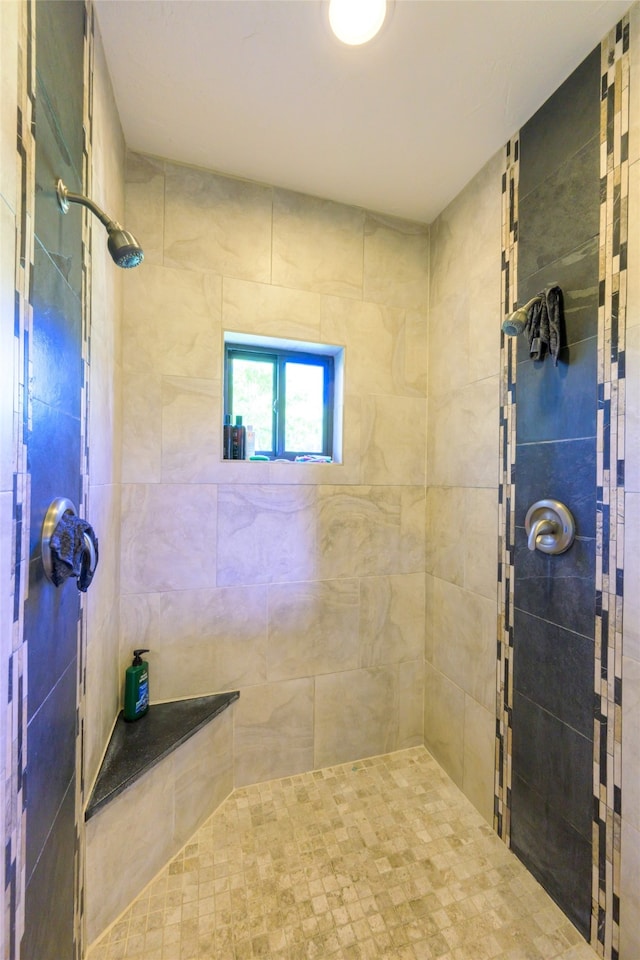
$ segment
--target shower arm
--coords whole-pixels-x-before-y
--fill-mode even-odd
[[[120,224],[113,220],[92,200],[89,197],[69,191],[63,181],[60,178],[57,183],[56,189],[59,205],[62,212],[66,214],[68,211],[69,203],[77,203],[89,209],[101,222],[108,229],[114,227],[121,229]]]

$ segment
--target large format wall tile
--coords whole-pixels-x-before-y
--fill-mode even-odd
[[[125,306],[123,364],[125,371],[134,374],[149,372],[166,375],[214,379],[219,379],[221,372],[221,318],[222,284],[220,276],[205,270],[185,270],[144,264],[128,276],[125,288]]]
[[[216,559],[216,509],[217,491],[214,486],[190,484],[128,484],[123,487],[121,586],[123,594],[214,587],[215,583]]]
[[[518,637],[517,655],[514,659],[514,688],[564,723],[570,726],[588,738],[593,737],[593,709],[592,700],[593,678],[593,640],[570,631],[537,616],[532,616],[517,609],[515,613],[515,627]]]
[[[27,923],[21,945],[21,956],[36,957],[40,960],[59,960],[60,956],[73,956],[74,888],[74,844],[68,841],[74,833],[75,826],[74,822],[75,780],[72,780],[62,800],[51,830],[47,836],[36,866],[27,883],[25,894],[25,911],[28,917],[46,917],[46,923]],[[52,895],[55,891],[55,910],[52,910]]]
[[[425,625],[425,596],[424,577],[422,573],[380,577],[368,577],[360,580],[359,661],[359,666],[366,667],[387,663],[415,660],[421,657]]]
[[[398,716],[399,696],[397,667],[393,665],[345,672],[317,677],[315,683],[315,743],[314,766],[319,768],[363,757],[379,755],[398,749]]]
[[[588,437],[595,437],[596,423],[596,392],[597,354],[595,337],[562,349],[557,368],[552,361],[527,361],[519,364],[517,376],[519,398],[528,398],[526,403],[518,402],[518,444]]]
[[[122,383],[122,405],[126,413],[122,429],[122,482],[127,483],[157,483],[161,481],[162,463],[162,379],[160,375],[148,370],[131,372],[125,368]]]
[[[223,283],[222,318],[224,329],[263,336],[298,339],[314,342],[320,341],[321,294],[264,283],[257,283],[225,277]]]
[[[243,691],[236,707],[234,732],[235,786],[287,776],[313,768],[314,719],[313,714],[313,680],[307,678],[248,687]]]
[[[524,279],[547,265],[552,265],[557,258],[578,247],[599,233],[599,193],[600,185],[598,136],[594,137],[558,168],[547,166],[546,177],[528,194],[519,198],[519,214],[518,277]],[[521,171],[526,167],[523,153],[520,166]],[[539,156],[544,156],[543,150],[539,149]],[[553,282],[556,277],[550,276],[549,282]]]
[[[186,844],[196,831],[233,789],[233,710],[226,710],[194,735],[173,754],[174,802],[173,838],[176,846]]]
[[[406,312],[397,308],[377,304],[355,302],[343,297],[323,297],[321,304],[321,332],[323,341],[345,346],[345,360],[344,391],[347,396],[387,395],[416,396],[417,388],[407,377],[407,350],[415,347],[415,331],[416,319],[408,320]]]
[[[626,381],[625,451],[625,487],[627,494],[631,491],[635,493],[640,493],[640,377],[638,373],[640,369],[640,294],[638,304],[638,315],[634,326],[627,329],[626,342],[626,359],[628,374]]]
[[[465,517],[466,489],[458,487],[450,487],[430,486],[427,491],[426,570],[435,577],[460,585],[464,584],[464,561],[466,532]]]
[[[175,590],[160,594],[157,609],[158,616],[152,633],[145,642],[150,645],[149,662],[151,699],[157,701],[210,694],[264,682],[267,678],[267,595],[265,586],[219,588],[214,590]],[[139,616],[146,610],[143,604]]]
[[[627,492],[625,496],[625,529],[624,562],[625,579],[627,583],[636,584],[640,583],[640,494]],[[624,654],[633,658],[640,662],[640,591],[633,589],[625,591],[624,602]]]
[[[8,42],[8,38],[18,38],[18,18],[20,7],[19,0],[8,0],[0,5],[0,35],[5,38],[0,65],[0,102],[7,107],[0,112],[0,195],[8,205],[10,210],[14,213],[17,200],[16,190],[17,186],[16,141],[16,118],[15,105],[18,99],[18,44],[13,42]],[[13,279],[5,289],[4,282],[0,288],[3,294],[14,286]],[[10,261],[8,255],[3,264],[8,265]],[[12,245],[16,242],[13,238]]]
[[[474,290],[477,282],[483,283],[498,277],[500,271],[502,149],[496,153],[440,215],[431,226],[430,267],[430,303],[432,307],[460,290],[461,280]]]
[[[166,162],[165,167],[166,189],[164,263],[188,270],[212,270],[229,276],[258,281],[271,281],[271,245],[272,189],[256,183],[217,175],[208,171]]]
[[[596,47],[561,86],[523,127],[520,139],[521,166],[520,171],[519,194],[522,199],[547,178],[550,170],[556,170],[569,160],[576,150],[576,145],[580,146],[590,141],[599,125],[599,96],[600,48]],[[562,135],[558,137],[558,130],[562,130]]]
[[[541,796],[553,817],[562,816],[587,842],[591,842],[593,801],[591,797],[593,744],[591,739],[582,735],[516,691],[513,703],[513,768],[517,775]],[[521,806],[517,813],[524,813]]]
[[[7,319],[0,326],[0,351],[3,358],[11,357],[14,347],[14,322],[11,318],[14,310],[15,284],[15,215],[0,195],[0,314]],[[13,433],[14,388],[7,361],[7,366],[0,381],[0,435],[3,439],[0,449],[0,491],[10,491],[13,487],[13,447],[9,440]],[[0,25],[4,14],[4,5],[0,4]]]
[[[397,745],[395,749],[403,749],[424,744],[424,664],[423,659],[411,661],[403,661],[398,664],[398,726]]]
[[[368,213],[365,218],[364,231],[364,299],[405,308],[425,309],[428,302],[428,228],[420,224],[414,224]]]
[[[630,825],[623,816],[621,836],[621,906],[620,929],[620,958],[640,956],[640,928],[636,920],[640,914],[640,886],[637,879],[640,874],[640,832]]]
[[[493,709],[495,702],[495,643],[496,621],[495,602],[442,580],[435,580],[433,599],[434,604],[433,621],[433,634],[441,639],[434,651],[434,666],[487,709]]]
[[[427,748],[459,787],[463,786],[464,752],[464,725],[465,695],[463,690],[437,670],[427,663],[425,668],[424,735]]]
[[[271,281],[277,285],[360,299],[362,295],[363,273],[363,230],[364,212],[360,209],[279,189],[274,191],[273,206],[273,267]]]
[[[568,506],[576,522],[576,537],[593,538],[596,534],[596,453],[593,438],[582,439],[564,440],[519,444],[517,448],[515,521],[518,526],[524,526],[527,510],[537,500],[550,498],[558,500]]]
[[[343,488],[326,486],[318,490],[318,547],[317,570],[321,578],[377,575],[416,572],[424,568],[424,487],[359,487]]]
[[[474,292],[465,288],[454,291],[447,297],[432,306],[429,312],[429,349],[428,353],[429,391],[432,396],[448,395],[463,388],[469,381],[469,367],[471,360],[469,352],[470,324],[470,299]],[[478,332],[477,337],[481,343],[484,339]],[[495,353],[495,341],[493,347]]]
[[[471,384],[457,392],[436,396],[430,403],[427,457],[429,486],[468,486],[497,488],[497,474],[498,434],[495,428],[495,419],[498,402],[498,377],[490,377]]]
[[[636,263],[640,244],[640,163],[636,161],[629,166],[628,203],[628,264]],[[632,269],[627,271],[627,332],[640,323],[640,278],[636,270]],[[637,88],[632,88],[630,95],[631,100],[636,99],[637,104],[636,113],[640,113]],[[640,147],[640,129],[637,134],[636,144]],[[631,411],[637,415],[637,407],[635,403]],[[633,73],[634,67],[632,62],[631,70]],[[632,112],[630,117],[636,117]],[[636,14],[640,22],[640,15]]]
[[[235,584],[263,583],[314,579],[317,573],[316,521],[315,517],[316,493],[313,488],[278,485],[263,486],[255,485],[238,486],[220,485],[218,489],[217,582],[219,586]]]
[[[490,824],[493,820],[495,729],[495,711],[487,709],[465,694],[464,712],[463,792]]]
[[[563,818],[558,808],[552,808],[538,792],[514,773],[512,785],[512,811],[511,848],[557,903],[562,904],[564,910],[586,939],[589,937],[591,902],[590,884],[584,882],[584,878],[590,876],[592,867],[591,844]]]
[[[171,758],[167,758],[164,762],[150,769],[135,785],[118,796],[86,824],[86,906],[85,910],[87,941],[92,942],[122,911],[153,877],[177,848],[172,847],[171,836],[164,831],[157,833],[154,843],[150,843],[147,831],[123,829],[123,825],[137,822],[142,808],[149,823],[166,825],[173,823],[174,809],[174,792],[172,780],[168,773],[172,766]],[[112,878],[118,876],[118,883],[113,883]]]
[[[595,235],[581,245],[558,257],[550,264],[519,282],[518,303],[525,303],[552,283],[559,285],[562,291],[563,315],[564,321],[561,343],[570,345],[597,335],[598,303],[598,272],[599,238]],[[517,352],[519,362],[529,358],[529,347],[527,337],[518,337]]]
[[[359,622],[360,598],[358,580],[346,579],[270,585],[268,595],[268,680],[273,681],[352,669],[358,666],[359,654]]]
[[[165,173],[163,161],[129,152],[126,159],[125,188],[127,219],[127,228],[131,230],[143,247],[146,267],[152,264],[162,264],[164,260]]]
[[[219,380],[170,377],[162,377],[161,478],[163,482],[202,483],[211,482],[216,479],[216,471],[222,455],[220,440],[221,405],[220,396],[221,389]]]
[[[495,600],[496,592],[498,509],[498,500],[495,489],[487,488],[469,488],[465,490],[464,563],[464,587],[489,599]]]
[[[575,539],[570,551],[557,556],[546,555],[538,551],[529,551],[527,544],[527,536],[524,528],[517,527],[515,533],[515,560],[517,572],[515,587],[515,606],[524,611],[548,620],[584,636],[593,637],[595,628],[595,539]]]
[[[640,831],[640,778],[638,774],[640,767],[640,661],[624,656],[623,661],[624,695],[622,713],[622,749],[624,760],[622,771],[623,819],[636,830]]]
[[[28,812],[28,827],[26,842],[26,873],[27,883],[35,868],[58,814],[59,807],[75,774],[75,742],[67,733],[74,728],[76,707],[75,698],[77,663],[75,658],[36,712],[34,703],[28,726],[29,762],[29,781],[32,791]],[[68,841],[71,824],[67,822],[64,828]]]
[[[386,397],[374,396],[362,400],[361,441],[361,482],[368,484],[405,484],[417,485],[425,483],[426,404],[425,400],[402,397]]]

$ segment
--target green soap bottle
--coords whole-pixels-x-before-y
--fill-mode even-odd
[[[133,651],[134,655],[132,665],[127,668],[125,674],[125,688],[123,716],[126,721],[134,721],[145,715],[149,707],[149,663],[141,658],[141,654],[148,652],[148,649],[137,649]]]

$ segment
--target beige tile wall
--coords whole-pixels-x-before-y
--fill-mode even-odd
[[[425,534],[428,229],[340,204],[132,154],[127,165],[126,220],[145,248],[145,264],[127,276],[124,288],[121,608],[120,673],[135,645],[149,646],[152,700],[165,700],[239,688],[242,694],[235,710],[235,784],[264,780],[422,742]],[[221,461],[222,330],[230,330],[337,344],[345,347],[343,463],[331,465],[239,463]]]
[[[500,331],[500,295],[501,153],[491,160],[431,226],[427,446],[426,590],[427,594],[425,702],[425,744],[488,821],[492,821],[495,718],[498,438]]]
[[[638,881],[640,874],[640,606],[637,586],[640,579],[640,268],[640,115],[640,5],[635,3],[630,12],[630,102],[628,254],[626,402],[624,571],[625,585],[623,620],[623,662],[622,767],[622,825],[621,852],[620,960],[633,960],[640,955],[640,885]]]
[[[99,223],[94,218],[92,246],[91,348],[89,378],[89,482],[88,517],[99,537],[100,559],[95,578],[85,600],[87,615],[87,678],[85,748],[85,779],[88,796],[99,767],[119,707],[120,679],[117,673],[119,633],[121,466],[121,344],[122,288],[127,276],[113,262],[107,251],[106,236]],[[92,198],[115,219],[124,220],[124,142],[96,21],[93,86]]]

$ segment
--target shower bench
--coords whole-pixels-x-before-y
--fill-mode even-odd
[[[119,715],[85,813],[86,829],[86,862],[85,913],[88,945],[104,931],[180,849],[233,789],[233,728],[231,707],[239,697],[238,690],[214,695],[151,705],[147,715],[129,724]]]

